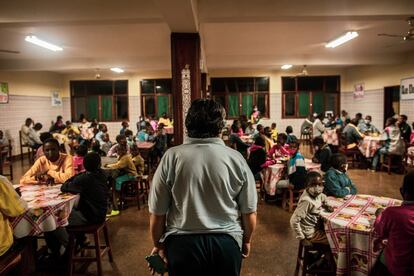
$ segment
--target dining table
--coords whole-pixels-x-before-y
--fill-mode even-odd
[[[175,134],[174,133],[174,129],[171,125],[170,127],[164,127],[165,133],[169,135]]]
[[[244,136],[240,136],[240,138],[244,143],[249,144],[253,144],[254,142],[254,138],[253,140],[252,136],[248,135],[242,135]]]
[[[265,191],[267,195],[272,196],[276,195],[276,185],[278,181],[287,177],[286,171],[287,169],[287,164],[288,158],[277,159],[275,164],[269,166],[263,169],[261,173]],[[311,159],[305,159],[305,166],[308,171],[315,171],[320,172],[321,164],[313,163]]]
[[[79,195],[60,192],[61,184],[49,185],[21,185],[17,184],[13,186],[21,193],[21,197],[27,204],[28,208],[25,213],[15,218],[11,219],[11,223],[14,235],[17,238],[21,238],[29,236],[37,236],[45,232],[52,231],[60,227],[68,225],[68,219],[72,209],[76,206],[79,200]]]
[[[337,129],[326,129],[323,134],[322,136],[325,142],[326,143],[333,146],[337,146],[339,145],[339,141],[337,131]]]
[[[323,211],[321,214],[324,221],[324,226],[330,247],[336,263],[337,268],[336,275],[369,275],[381,252],[374,250],[374,240],[378,237],[373,230],[373,225],[376,217],[375,213],[378,208],[384,208],[401,205],[401,201],[396,199],[367,195],[359,194],[357,195],[351,195],[344,198],[327,197],[328,205],[333,207],[334,211],[330,212]]]
[[[363,155],[364,156],[367,158],[372,158],[375,154],[377,150],[381,147],[380,138],[380,136],[372,136],[366,135],[359,145],[359,149]]]

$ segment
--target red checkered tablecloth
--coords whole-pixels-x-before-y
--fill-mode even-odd
[[[328,199],[328,204],[336,210],[332,213],[323,212],[322,215],[325,219],[325,229],[329,243],[337,265],[337,271],[336,275],[369,275],[371,269],[374,265],[380,253],[373,250],[373,242],[376,237],[373,232],[372,225],[375,220],[375,211],[379,208],[385,208],[389,206],[400,205],[402,201],[394,199],[364,195],[352,195],[345,199],[330,197]]]
[[[323,134],[323,138],[326,143],[334,146],[338,146],[339,144],[338,136],[336,130],[337,129],[327,129],[329,130],[325,130],[325,132]]]
[[[268,195],[273,196],[276,194],[276,185],[279,180],[283,179],[286,175],[286,163],[280,163],[282,164],[277,164],[271,165],[266,168],[265,167],[262,171],[262,178],[264,185],[265,190]],[[319,164],[314,163],[309,159],[305,159],[305,165],[307,170],[310,171],[316,171],[320,172],[320,169],[321,165]]]
[[[374,156],[376,151],[381,147],[380,144],[380,137],[378,136],[365,136],[363,140],[361,142],[359,146],[359,148],[361,152],[366,158],[370,158]]]
[[[153,148],[155,144],[156,143],[150,142],[136,142],[136,146],[137,145],[139,149],[143,149],[148,150]]]
[[[68,218],[72,209],[79,199],[79,195],[65,194],[61,194],[60,189],[61,185],[45,186],[47,185],[29,185],[27,186],[21,186],[20,189],[22,197],[28,204],[28,210],[22,215],[11,220],[11,222],[15,237],[20,238],[28,236],[36,236],[44,232],[52,231],[59,227],[68,225]]]
[[[174,128],[172,127],[164,127],[165,133],[168,134],[173,134],[174,132]]]

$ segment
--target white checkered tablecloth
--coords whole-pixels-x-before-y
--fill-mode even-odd
[[[373,242],[376,237],[371,226],[375,220],[375,211],[379,208],[383,208],[401,204],[401,200],[365,195],[352,195],[345,199],[330,197],[328,199],[328,204],[336,210],[331,213],[323,212],[325,231],[333,254],[337,265],[337,271],[336,275],[369,275],[380,253],[373,250]]]
[[[79,195],[65,194],[61,194],[60,189],[61,185],[45,186],[47,185],[28,185],[26,186],[21,186],[20,189],[22,197],[28,204],[28,210],[22,215],[11,220],[11,224],[16,238],[20,238],[28,236],[36,236],[44,232],[52,231],[59,227],[68,225],[68,218],[72,209],[77,203],[79,199]]]
[[[334,146],[338,146],[339,144],[338,136],[336,130],[337,129],[327,129],[329,130],[325,130],[325,132],[323,134],[323,138],[326,143]]]
[[[361,152],[366,158],[370,158],[374,156],[376,151],[381,147],[380,144],[380,137],[378,136],[365,136],[363,140],[361,142],[359,146],[359,148]]]

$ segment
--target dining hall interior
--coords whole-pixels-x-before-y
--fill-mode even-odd
[[[152,274],[188,275],[414,275],[414,130],[414,2],[407,0],[270,1],[226,0],[110,0],[36,1],[2,1],[0,11],[0,246],[0,275],[148,275]],[[208,240],[217,247],[200,249]]]

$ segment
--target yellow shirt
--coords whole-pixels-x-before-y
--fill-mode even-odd
[[[7,217],[16,217],[24,213],[27,208],[26,202],[20,198],[18,194],[14,191],[13,187],[6,177],[0,175],[0,240],[0,257],[10,248],[13,243],[13,231],[9,221]]]
[[[272,132],[271,137],[275,142],[277,140],[278,132],[276,128],[275,129],[271,129],[271,134]]]
[[[39,184],[39,180],[38,182],[34,177],[38,174],[43,174],[48,173],[46,174],[53,178],[55,183],[63,183],[71,177],[73,176],[72,156],[66,154],[60,153],[59,159],[55,162],[52,162],[47,159],[46,156],[42,156],[38,159],[36,161],[32,167],[22,176],[20,180],[20,184]]]
[[[138,174],[135,165],[131,156],[131,154],[125,154],[119,158],[117,163],[111,164],[110,164],[106,167],[113,169],[123,170],[127,172],[130,176],[138,176]]]
[[[272,139],[265,136],[265,135],[261,136],[265,139],[265,147],[266,153],[269,152],[272,147],[273,147],[274,143]]]
[[[136,156],[132,158],[132,159],[135,166],[137,170],[138,175],[142,176],[144,173],[145,166],[145,162],[143,158],[139,155]]]
[[[79,128],[76,127],[72,125],[68,128],[69,127],[67,127],[60,132],[62,133],[60,134],[67,135],[70,130],[71,130],[77,135],[81,134],[80,133],[80,132]]]
[[[169,118],[165,119],[162,117],[160,118],[159,119],[158,124],[162,124],[161,123],[165,126],[167,127],[171,126],[171,122]]]

